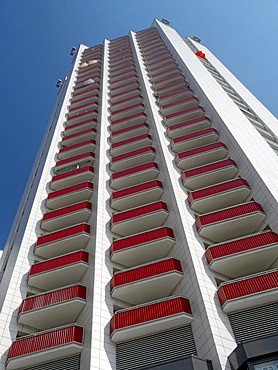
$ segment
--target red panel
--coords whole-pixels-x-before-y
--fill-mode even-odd
[[[133,75],[131,74],[136,73],[136,69],[131,65],[132,66],[127,66],[127,68],[123,71],[120,73],[115,73],[111,74],[110,72],[110,82],[116,83],[114,82],[118,81],[118,77],[119,78],[123,75],[130,74],[128,75]],[[112,103],[111,105],[113,105]]]
[[[52,211],[45,213],[42,219],[44,221],[58,217],[72,213],[77,212],[81,210],[87,209],[90,210],[92,209],[92,203],[85,201],[83,202],[65,207],[61,208],[57,210]]]
[[[86,166],[75,170],[60,174],[52,177],[52,182],[56,182],[55,181],[70,177],[83,173],[87,172],[91,172],[94,173],[94,168],[90,166]]]
[[[174,235],[173,230],[167,227],[164,227],[138,234],[117,240],[113,242],[110,248],[110,254],[114,253],[113,252],[132,247],[144,244],[155,241],[159,241],[159,239],[168,238],[174,238]]]
[[[34,296],[24,299],[22,303],[19,308],[18,315],[22,313],[42,308],[52,305],[62,303],[69,300],[77,298],[86,299],[86,287],[81,285],[76,285],[46,293]]]
[[[182,176],[181,177],[182,181],[190,177],[193,177],[202,174],[215,171],[227,167],[232,166],[237,167],[236,162],[230,159],[226,159],[210,164],[196,168],[183,172]]]
[[[76,128],[81,127],[82,129],[82,126],[90,123],[97,124],[97,119],[90,119],[88,120],[87,120],[74,124],[70,126],[67,126],[65,127],[65,131],[69,131]],[[96,129],[94,129],[95,131],[96,133]]]
[[[163,95],[160,96],[160,100],[166,99],[170,97],[178,96],[183,94],[187,94],[189,92],[193,93],[194,92],[190,89],[186,87],[182,88],[184,89],[174,92],[173,92]],[[172,103],[170,103],[162,107],[164,108],[168,106],[170,106],[168,105]],[[177,67],[176,64],[175,66]],[[158,68],[160,68],[159,66]],[[154,74],[153,76],[155,76]]]
[[[93,190],[93,183],[87,181],[80,184],[71,186],[57,191],[55,191],[49,194],[48,195],[47,199],[52,199],[67,194],[81,190],[85,189],[89,189]]]
[[[263,233],[242,238],[223,243],[213,246],[211,246],[206,250],[205,255],[209,264],[213,259],[215,259],[227,256],[261,247],[268,246],[272,244],[278,244],[278,234],[268,231]]]
[[[120,97],[118,96],[123,96],[127,94],[131,94],[129,93],[134,92],[136,91],[138,94],[139,96],[141,92],[142,91],[138,88],[136,88],[132,87],[131,89],[120,92],[116,94],[113,94],[113,98]]]
[[[185,158],[197,155],[198,154],[210,151],[216,150],[220,148],[224,148],[227,149],[227,147],[221,142],[215,142],[217,143],[210,144],[203,146],[177,154],[176,157],[175,156],[177,162],[182,159]]]
[[[68,147],[61,148],[59,151],[59,153],[61,153],[72,150],[73,149],[84,146],[91,144],[96,145],[96,141],[91,139],[89,140],[83,141],[83,142],[72,145]]]
[[[93,113],[96,114],[98,114],[98,110],[94,109],[91,109],[86,112],[74,115],[74,116],[68,118],[67,121],[67,122],[71,122],[70,121],[80,117],[85,117]]]
[[[111,280],[110,285],[110,290],[112,291],[114,287],[118,287],[118,286],[131,283],[140,280],[153,277],[156,275],[164,274],[168,272],[179,271],[177,272],[182,272],[181,264],[179,260],[173,258],[169,258],[169,259],[153,263],[125,271],[120,272],[115,274]]]
[[[119,130],[112,132],[111,133],[111,137],[114,137],[123,133],[139,129],[139,128],[143,128],[144,127],[149,128],[149,125],[146,123],[141,123],[130,127]]]
[[[173,125],[167,128],[167,131],[168,133],[175,130],[185,127],[193,125],[197,123],[206,121],[210,122],[210,120],[205,116],[203,117],[190,120],[180,123]]]
[[[128,116],[117,120],[115,120],[110,124],[115,125],[128,121],[132,121],[132,120],[137,118],[142,117],[146,118],[146,114],[141,112],[142,113],[138,113],[131,115]]]
[[[207,129],[202,130],[192,133],[182,136],[179,137],[172,140],[172,143],[176,144],[177,143],[189,140],[214,133],[218,135],[218,133],[215,129],[211,128],[207,128]]]
[[[136,325],[166,317],[184,313],[191,314],[191,310],[189,300],[182,297],[178,297],[169,299],[155,303],[146,305],[139,306],[116,313],[114,315],[110,323],[110,331],[111,335],[114,330]]]
[[[188,197],[189,204],[191,204],[193,200],[200,199],[206,197],[213,196],[213,195],[232,190],[242,187],[248,187],[249,189],[249,185],[246,180],[244,180],[240,178],[233,180],[223,183],[218,184],[207,188],[191,192]]]
[[[132,174],[141,172],[146,171],[150,169],[154,169],[159,170],[157,163],[153,162],[150,162],[143,165],[135,166],[137,167],[130,168],[126,170],[120,171],[112,174],[111,178],[114,180],[118,178],[124,177]]]
[[[95,85],[91,85],[93,84],[89,85],[88,84],[87,89],[85,89],[82,91],[78,91],[78,90],[74,92],[74,95],[73,93],[72,98],[76,97],[77,96],[82,95],[88,92],[90,92],[90,90],[98,92],[100,91],[99,87],[98,87]]]
[[[151,135],[147,134],[143,134],[141,135],[124,140],[116,143],[112,143],[111,148],[113,149],[117,147],[123,146],[130,143],[146,139],[150,139],[151,141]]]
[[[85,104],[81,105],[78,106],[73,108],[69,108],[69,112],[79,111],[78,110],[88,107],[86,108],[88,108],[92,106],[93,105],[98,105],[98,101],[92,101],[94,102],[89,102]]]
[[[141,155],[149,152],[156,153],[155,149],[153,147],[149,146],[146,147],[142,148],[141,148],[134,151],[113,157],[111,160],[112,163],[118,162],[125,159],[139,155]]]
[[[87,161],[89,157],[91,158],[95,158],[95,153],[91,152],[86,152],[88,153],[83,153],[66,159],[62,160],[56,162],[56,167],[66,164],[76,161],[80,161],[81,163],[83,159],[87,159]]]
[[[246,203],[236,206],[232,207],[222,210],[214,212],[201,216],[199,216],[195,223],[196,225],[197,230],[199,230],[202,226],[211,224],[216,222],[223,221],[227,220],[232,218],[239,217],[252,213],[256,212],[260,212],[264,213],[263,209],[262,209],[261,205],[255,202],[248,202],[250,203]]]
[[[121,190],[113,192],[111,196],[111,200],[113,200],[128,196],[129,195],[137,193],[146,191],[152,189],[156,187],[163,189],[163,186],[161,181],[156,180],[152,180],[152,181],[145,183]]]
[[[93,99],[93,97],[96,101],[97,100],[99,99],[99,95],[97,94],[93,94],[89,95],[86,97],[81,98],[73,101],[72,103],[75,103],[73,104],[89,99]]]
[[[76,137],[84,135],[88,133],[96,133],[96,129],[94,128],[89,128],[91,129],[87,129],[83,131],[70,135],[63,137],[62,142],[63,144],[63,142]],[[74,126],[70,126],[71,128]],[[81,123],[84,124],[84,123],[85,122]]]
[[[167,120],[172,118],[177,117],[179,116],[188,114],[188,113],[200,110],[204,111],[202,107],[198,106],[194,106],[196,107],[187,108],[189,109],[182,110],[178,112],[173,113],[166,116],[165,117]]]
[[[237,281],[232,281],[221,286],[217,292],[220,303],[222,307],[227,301],[238,298],[244,297],[249,295],[267,291],[273,289],[277,289],[278,285],[278,271],[271,272],[267,271],[260,275],[243,278]]]
[[[131,105],[129,106],[118,110],[111,113],[112,118],[114,114],[115,115],[120,113],[127,112],[132,109],[139,107],[140,107],[144,108],[144,104],[142,103],[137,103],[133,105]]]
[[[36,244],[36,246],[42,245],[45,244],[62,239],[76,235],[82,233],[90,233],[90,225],[86,224],[80,224],[68,228],[51,233],[38,237]]]
[[[112,224],[116,223],[130,219],[145,215],[146,214],[163,210],[168,212],[167,204],[163,202],[156,202],[151,204],[135,208],[131,210],[121,212],[113,215],[111,219]]]
[[[19,339],[12,343],[8,355],[8,360],[15,357],[22,356],[45,350],[56,347],[68,344],[74,342],[82,344],[83,340],[83,328],[76,325],[71,326],[57,329],[43,333],[39,333],[26,337]]]
[[[49,271],[56,269],[79,262],[83,262],[88,263],[89,259],[89,253],[84,251],[79,251],[77,252],[76,252],[65,255],[34,264],[31,267],[28,275],[31,276]]]

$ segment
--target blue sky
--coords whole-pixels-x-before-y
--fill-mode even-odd
[[[277,20],[278,8],[278,0],[235,0],[231,1],[219,0],[105,0],[101,1],[89,0],[0,0],[0,27],[1,51],[0,56],[1,76],[0,93],[2,137],[0,151],[2,170],[2,178],[0,184],[0,249],[3,248],[40,144],[57,97],[56,82],[58,78],[63,78],[71,68],[70,48],[81,43],[91,46],[100,43],[105,38],[112,39],[126,34],[130,30],[135,31],[149,27],[154,19],[168,18],[172,25],[182,36],[199,36],[204,44],[263,102],[274,115],[278,116],[278,75],[277,71],[278,51],[277,44],[278,24]]]

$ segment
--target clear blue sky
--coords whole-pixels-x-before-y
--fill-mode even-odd
[[[130,30],[135,31],[149,27],[154,19],[168,18],[172,25],[182,36],[199,36],[203,42],[274,114],[278,117],[278,75],[277,70],[278,56],[277,39],[278,24],[277,20],[278,0],[198,0],[104,0],[100,1],[90,0],[0,0],[0,27],[1,51],[0,55],[1,77],[0,92],[1,114],[1,139],[0,154],[1,158],[0,207],[0,249],[3,248],[37,152],[57,96],[55,85],[57,79],[62,78],[69,72],[71,60],[69,53],[71,47],[82,43],[89,46],[100,43],[105,38],[112,39],[126,34]]]

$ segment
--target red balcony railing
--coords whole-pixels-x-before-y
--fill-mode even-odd
[[[184,185],[189,188],[193,189],[200,188],[231,179],[237,174],[238,170],[236,163],[229,158],[209,164],[183,172],[181,179]]]
[[[131,157],[138,156],[149,152],[154,153],[155,153],[155,149],[153,147],[149,146],[143,148],[141,148],[131,152],[116,156],[111,159],[112,164],[118,162],[122,161]]]
[[[202,117],[201,117],[181,122],[182,123],[175,124],[167,128],[167,135],[171,138],[175,138],[180,136],[189,134],[199,130],[207,128],[211,126],[211,122],[209,120],[206,116]]]
[[[61,289],[50,292],[44,293],[24,299],[18,310],[18,318],[22,314],[27,312],[44,308],[48,306],[55,305],[60,303],[77,298],[85,300],[86,298],[86,287],[81,285],[77,285]]]
[[[88,263],[89,259],[89,255],[87,252],[83,251],[79,251],[77,252],[76,252],[65,255],[58,257],[45,261],[40,262],[32,265],[29,272],[28,276],[29,278],[37,274],[48,272],[52,270],[58,269],[75,263],[80,262]]]
[[[94,161],[95,157],[95,153],[93,152],[86,152],[88,153],[84,153],[65,159],[61,160],[56,162],[55,169],[55,170],[59,171],[57,170],[65,168],[75,165],[80,164],[82,163],[82,164],[86,163],[88,165],[92,164]]]
[[[239,178],[225,182],[212,186],[191,192],[188,197],[188,201],[192,209],[193,209],[201,213],[207,213],[218,209],[225,208],[238,204],[245,202],[249,196],[251,192],[251,190],[247,181]]]
[[[188,299],[181,297],[175,297],[173,298],[169,298],[156,302],[150,302],[150,303],[119,311],[115,313],[110,323],[110,330],[111,340],[114,342],[122,342],[139,337],[142,337],[169,329],[188,324],[192,321],[192,315],[190,305]]]
[[[236,239],[220,244],[212,245],[206,250],[205,255],[208,263],[211,269],[224,275],[235,278],[255,273],[266,270],[275,263],[278,257],[278,235],[270,230],[262,233],[252,235],[238,239]]]
[[[83,202],[66,207],[53,211],[52,211],[45,213],[42,219],[44,221],[49,220],[54,218],[63,216],[72,212],[76,212],[85,208],[89,210],[93,209],[92,208],[92,204],[91,203],[86,201],[87,202]]]
[[[64,173],[57,175],[56,175],[52,177],[51,186],[52,189],[56,190],[64,188],[68,186],[73,186],[83,181],[91,181],[94,175],[94,168],[90,166],[86,166],[81,168]]]
[[[154,162],[150,162],[145,164],[137,166],[121,171],[112,174],[110,181],[111,187],[117,189],[121,189],[125,187],[135,185],[141,182],[146,182],[156,178],[158,176],[159,170],[157,163]]]
[[[83,328],[77,325],[69,326],[39,333],[23,337],[13,342],[9,350],[6,365],[7,370],[16,369],[21,369],[27,367],[34,366],[37,364],[57,359],[64,356],[70,356],[81,352],[83,345]]]
[[[132,135],[134,135],[134,132],[143,134],[148,132],[149,130],[149,125],[146,123],[141,123],[136,125],[119,130],[111,132],[111,142],[115,142],[128,138]]]
[[[137,113],[123,118],[112,121],[110,127],[111,131],[114,131],[121,128],[124,128],[132,126],[136,124],[143,123],[146,121],[146,114],[142,112],[141,113]]]
[[[66,126],[64,132],[64,136],[68,136],[73,132],[77,133],[85,130],[82,130],[82,128],[90,127],[95,127],[97,124],[97,119],[88,119],[90,120],[86,120],[79,123],[74,124],[70,126]]]
[[[180,123],[187,119],[191,119],[198,118],[204,116],[204,112],[205,113],[203,108],[199,106],[195,106],[190,108],[186,109],[167,115],[164,117],[164,121],[166,126],[170,126],[171,125]]]
[[[91,140],[86,140],[81,142],[67,147],[61,148],[58,154],[58,158],[62,160],[65,159],[66,159],[75,155],[79,155],[88,152],[92,152],[95,150],[96,142],[95,140],[89,139]]]
[[[112,297],[134,304],[138,304],[166,297],[172,292],[182,277],[182,268],[180,263],[181,262],[173,258],[170,258],[158,261],[115,273],[110,283],[110,289]]]
[[[163,188],[162,182],[157,180],[154,180],[147,183],[145,183],[128,188],[114,192],[113,192],[111,196],[111,200],[115,200],[121,198],[126,197],[130,195],[144,191],[147,191],[153,188],[154,187],[160,187],[162,190]]]
[[[84,251],[78,251],[68,254],[64,255],[34,264],[31,267],[28,276],[28,284],[31,286],[36,287],[43,290],[50,290],[69,285],[80,282],[84,275],[88,267],[89,258],[89,254]]]
[[[207,129],[202,130],[192,133],[174,138],[171,142],[171,148],[178,151],[181,150],[190,149],[194,147],[199,146],[210,144],[212,141],[216,141],[218,139],[219,135],[217,131],[215,129],[211,128],[207,128]]]
[[[227,147],[221,142],[217,142],[215,143],[206,145],[179,153],[175,157],[175,161],[178,166],[182,169],[188,169],[203,165],[212,162],[220,160],[226,157],[228,153]]]
[[[120,155],[114,156],[111,160],[110,166],[112,171],[119,171],[127,169],[127,168],[146,163],[147,162],[154,160],[156,153],[155,149],[151,146],[147,146],[142,148],[126,153]]]
[[[240,279],[227,282],[221,284],[217,292],[220,303],[224,312],[228,313],[274,302],[277,302],[278,294],[278,270],[276,269],[255,275],[251,275]]]
[[[36,247],[38,247],[44,244],[46,244],[62,239],[73,236],[80,233],[90,233],[90,225],[86,224],[80,224],[82,225],[77,225],[69,228],[45,235],[39,236],[36,243]]]
[[[85,136],[92,135],[94,138],[97,132],[95,128],[91,128],[83,131],[77,132],[77,133],[66,136],[63,137],[62,141],[62,145],[66,145],[68,141],[72,141],[72,139],[74,139]],[[81,123],[84,124],[84,123],[85,122]]]
[[[199,216],[195,223],[197,230],[201,236],[213,241],[218,242],[250,234],[259,230],[264,226],[264,221],[266,216],[260,204],[253,202],[249,202],[229,208]]]
[[[51,193],[49,193],[47,199],[46,204],[48,208],[49,206],[49,201],[51,204],[51,200],[55,201],[56,198],[64,197],[66,196],[70,196],[74,193],[80,193],[85,190],[85,191],[88,190],[88,192],[89,196],[90,196],[93,190],[93,183],[87,181],[80,184],[68,187],[61,190],[55,191]],[[75,199],[74,202],[76,202]]]

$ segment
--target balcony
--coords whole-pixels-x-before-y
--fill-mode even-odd
[[[18,370],[32,366],[34,366],[65,357],[72,356],[80,353],[83,347],[83,328],[77,325],[72,325],[67,327],[59,328],[52,330],[34,334],[20,338],[13,342],[9,350],[6,365],[6,370]]]
[[[167,227],[163,227],[157,229],[123,238],[115,240],[110,247],[110,257],[113,262],[118,263],[124,266],[131,267],[146,263],[166,257],[173,246],[175,242],[173,230]]]
[[[61,143],[63,147],[68,147],[82,142],[88,140],[94,139],[96,138],[97,130],[94,128],[90,128],[64,137],[63,138]]]
[[[183,88],[183,89],[168,94],[160,95],[158,101],[160,105],[160,106],[164,106],[187,98],[193,97],[193,92],[191,89],[187,88]]]
[[[146,134],[149,132],[149,125],[146,123],[142,123],[124,129],[112,132],[111,133],[110,140],[112,143],[116,143],[120,141],[126,140],[132,138],[132,137],[141,135]]]
[[[136,95],[138,96],[132,96],[113,103],[110,107],[111,112],[118,111],[116,110],[126,108],[132,105],[137,104],[142,102],[142,96],[140,95]]]
[[[222,308],[225,313],[230,313],[242,310],[250,309],[250,308],[262,305],[266,305],[272,303],[277,302],[278,298],[278,269],[268,271],[238,279],[223,283],[220,286],[217,293]]]
[[[167,61],[170,63],[173,59],[170,53],[168,51],[167,53],[163,52],[164,53],[159,53],[155,55],[151,58],[144,58],[145,62],[147,65],[148,66],[153,66],[151,67],[157,66]]]
[[[67,188],[49,193],[46,202],[46,207],[52,209],[56,209],[80,202],[84,201],[88,201],[91,197],[93,192],[93,183],[87,181],[77,185],[71,186]]]
[[[181,110],[187,109],[189,108],[198,106],[199,102],[197,98],[193,97],[189,97],[174,102],[172,103],[166,104],[160,107],[160,110],[163,115],[169,115],[180,111]]]
[[[84,153],[67,159],[61,160],[57,162],[54,168],[55,173],[59,174],[59,173],[63,172],[68,171],[74,167],[80,166],[81,167],[93,165],[93,164],[95,160],[95,155],[92,151],[88,153]]]
[[[136,75],[136,70],[133,65],[129,66],[128,66],[119,72],[110,73],[110,87],[114,86],[120,85],[122,80],[121,77],[124,79],[130,77],[128,76],[132,76]]]
[[[132,76],[134,77],[130,77],[127,82],[125,82],[122,84],[116,87],[110,88],[111,93],[111,97],[112,96],[119,93],[124,92],[128,89],[128,90],[131,88],[136,88],[139,86],[137,78],[137,76]]]
[[[111,122],[110,129],[112,132],[118,130],[130,127],[141,123],[145,123],[146,119],[146,114],[142,112],[140,113],[139,113],[127,116],[123,118],[115,120]]]
[[[267,270],[272,266],[278,258],[278,235],[271,231],[266,231],[261,233],[250,235],[246,237],[232,240],[221,244],[212,245],[206,250],[205,255],[210,268],[216,272],[227,276],[233,279],[239,277],[256,273]]]
[[[78,99],[82,99],[89,96],[93,94],[99,94],[100,92],[100,90],[98,86],[93,85],[88,85],[86,89],[85,90],[83,89],[82,91],[78,90],[73,93],[71,101],[76,101]]]
[[[141,205],[151,203],[159,200],[163,193],[163,186],[161,182],[157,180],[152,180],[152,181],[131,187],[121,190],[112,193],[110,200],[110,204],[111,208],[121,211],[140,206]]]
[[[155,81],[153,81],[153,86],[155,89],[159,89],[163,87],[168,87],[168,85],[181,82],[181,83],[184,82],[184,78],[182,74],[178,71],[169,77],[160,78],[162,79]]]
[[[191,192],[188,197],[188,201],[191,208],[195,211],[202,214],[215,211],[224,208],[230,207],[251,200],[251,189],[246,181],[240,178],[235,179],[212,186]]]
[[[127,187],[136,185],[140,183],[149,181],[154,179],[158,176],[159,172],[158,165],[154,162],[150,162],[143,165],[141,165],[122,171],[112,174],[110,181],[110,186],[115,189],[122,189]]]
[[[90,120],[75,124],[70,126],[66,126],[64,132],[63,131],[63,136],[66,137],[70,135],[76,134],[83,131],[94,128],[95,129],[97,125],[97,120],[95,119],[91,120]]]
[[[182,278],[183,274],[181,265],[179,261],[173,258],[166,259],[143,265],[115,273],[110,283],[111,296],[116,299],[119,299],[133,305],[140,304],[159,299],[164,298],[170,295]]]
[[[208,128],[203,130],[192,133],[172,139],[171,144],[171,149],[175,152],[179,152],[194,149],[196,148],[214,143],[219,140],[219,135],[217,131],[212,128]]]
[[[137,150],[150,145],[152,144],[152,139],[150,135],[146,134],[142,134],[142,135],[137,136],[126,139],[127,140],[120,141],[116,143],[112,143],[110,150],[111,155],[119,155],[123,154],[132,150]]]
[[[195,106],[190,108],[173,113],[168,115],[163,118],[164,122],[164,124],[168,127],[172,125],[177,125],[175,124],[181,123],[185,121],[203,117],[205,113],[203,109],[199,106]]]
[[[98,116],[98,110],[93,108],[91,109],[88,108],[87,111],[79,114],[75,114],[75,115],[68,118],[67,117],[67,122],[66,122],[68,126],[87,120],[96,119]]]
[[[114,103],[122,100],[128,98],[134,97],[140,95],[141,92],[139,88],[138,87],[136,88],[132,87],[127,90],[116,94],[110,95],[110,100],[111,104],[115,104]]]
[[[98,101],[99,99],[99,94],[91,94],[86,97],[80,99],[78,98],[74,100],[71,100],[70,107],[70,108],[74,108],[78,107],[83,104],[92,103],[90,102]]]
[[[180,169],[185,170],[191,169],[195,167],[202,166],[206,164],[224,159],[228,154],[228,149],[224,144],[220,142],[215,143],[211,144],[194,149],[188,150],[184,152],[180,153],[175,156],[175,160],[176,164]]]
[[[59,160],[63,160],[89,152],[94,152],[96,145],[96,141],[94,140],[86,140],[86,141],[66,147],[60,149],[59,154],[58,152],[57,157]]]
[[[110,87],[109,85],[110,90],[117,91],[117,92],[124,91],[126,88],[127,84],[133,84],[133,83],[138,81],[137,78],[136,72],[134,70],[133,72],[126,75],[126,74],[121,76],[121,78],[110,78]]]
[[[95,108],[93,109],[98,109],[98,102],[97,100],[86,103],[80,104],[79,106],[75,107],[69,107],[69,111],[67,114],[67,118],[70,118],[75,116],[78,114],[82,114],[86,112],[90,109]]]
[[[148,66],[148,72],[150,76],[153,76],[158,74],[159,73],[163,73],[163,72],[168,70],[172,70],[177,67],[176,63],[172,60],[173,61],[166,61],[166,63],[163,63],[157,66],[153,66],[153,67]]]
[[[254,233],[262,230],[266,226],[265,222],[266,216],[260,204],[254,202],[251,202],[227,208],[198,217],[195,223],[197,230],[201,237],[216,243],[236,238]]]
[[[114,61],[116,62],[110,61],[110,68],[113,70],[122,66],[124,66],[129,62],[133,62],[134,60],[133,56],[132,55],[125,57],[126,56],[121,56],[123,57]]]
[[[229,158],[206,165],[186,171],[182,174],[181,179],[184,186],[188,189],[194,190],[202,188],[216,184],[220,182],[228,181],[232,179],[236,176],[238,172],[238,168],[235,162]]]
[[[41,229],[45,230],[50,232],[65,228],[83,222],[87,222],[92,212],[92,204],[86,201],[72,205],[52,211],[45,213],[42,219],[41,224]]]
[[[111,68],[111,66],[109,71],[110,73],[110,77],[117,75],[121,73],[125,73],[126,70],[131,68],[135,68],[135,65],[133,60],[130,60],[123,65],[118,66]]]
[[[85,274],[88,268],[89,254],[84,251],[79,251],[72,253],[68,254],[41,262],[32,265],[28,275],[27,281],[28,285],[42,290],[49,290],[56,289],[61,287],[66,286],[80,282]]]
[[[204,116],[204,117],[199,118],[179,123],[179,124],[171,126],[167,128],[167,136],[172,139],[174,139],[184,135],[187,135],[195,132],[209,128],[211,125],[211,123],[208,118]]]
[[[112,158],[110,163],[110,167],[112,171],[122,171],[131,167],[135,167],[135,166],[144,164],[148,162],[153,161],[156,155],[155,149],[151,146],[147,146],[121,155],[116,156]]]
[[[124,118],[128,115],[132,115],[140,113],[144,111],[144,104],[140,103],[136,103],[138,104],[131,105],[127,107],[116,110],[113,112],[112,112],[110,116],[112,121]]]
[[[94,176],[94,168],[89,166],[87,166],[75,170],[57,175],[52,177],[52,180],[50,184],[51,189],[56,190],[64,189],[64,188],[72,186],[77,185],[82,182],[88,181],[92,181]]]
[[[110,337],[112,342],[117,343],[128,341],[138,338],[147,336],[173,329],[182,326],[188,325],[193,321],[189,300],[182,297],[171,297],[163,300],[153,302],[122,310],[115,313],[110,322]]]
[[[167,85],[163,87],[157,88],[153,88],[159,95],[159,96],[163,95],[168,94],[179,91],[185,88],[187,88],[187,84],[185,81],[181,81],[179,82]]]
[[[163,43],[158,41],[158,42],[154,44],[151,48],[147,49],[148,48],[144,48],[143,52],[143,56],[146,58],[152,57],[158,53],[163,52],[169,52]]]
[[[90,225],[86,224],[81,224],[61,230],[38,237],[37,241],[34,248],[34,254],[43,258],[52,258],[80,250],[85,249],[86,246],[90,238]]]
[[[45,330],[69,324],[75,322],[86,304],[86,287],[81,285],[72,286],[32,296],[25,299],[23,301],[19,308],[18,315],[18,324],[25,325],[41,330]]]
[[[172,62],[166,69],[164,66],[163,70],[157,70],[155,69],[149,72],[149,74],[151,77],[151,81],[155,82],[154,83],[158,82],[163,79],[171,76],[175,76],[179,74],[180,74],[180,70],[177,66],[175,62]]]
[[[121,236],[126,236],[138,233],[162,226],[166,220],[169,214],[168,209],[166,203],[162,202],[157,202],[147,205],[143,206],[126,211],[118,213],[113,215],[110,221],[110,228],[112,232]]]

